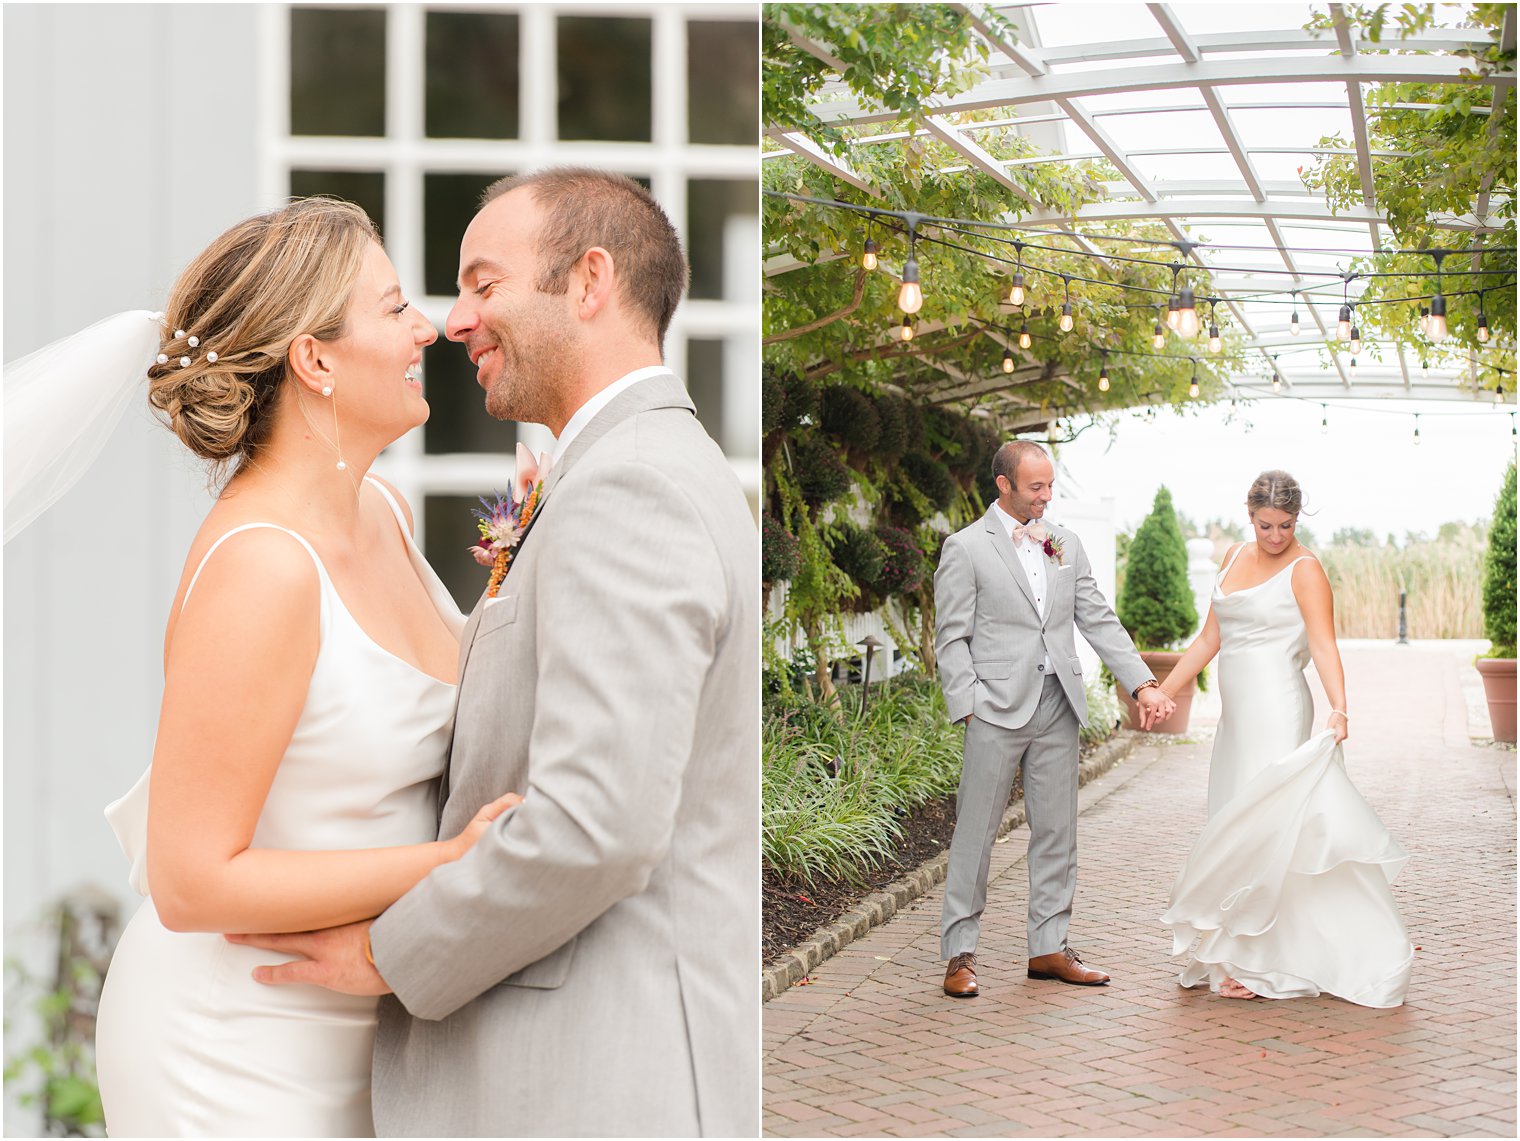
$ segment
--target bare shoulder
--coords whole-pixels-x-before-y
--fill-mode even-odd
[[[1311,552],[1305,550],[1293,565],[1291,573],[1291,583],[1296,595],[1301,591],[1307,592],[1310,597],[1330,597],[1331,585],[1326,572],[1318,557]]]
[[[186,566],[185,579],[170,619],[170,636],[182,615],[194,615],[198,626],[204,620],[230,629],[273,622],[297,623],[313,619],[319,607],[319,579],[313,556],[293,534],[274,526],[255,526],[232,533],[222,531],[208,541],[198,536]]]
[[[388,491],[398,504],[405,519],[408,533],[415,535],[415,525],[413,513],[406,499],[392,483],[370,472],[367,478],[374,481],[378,485]]]

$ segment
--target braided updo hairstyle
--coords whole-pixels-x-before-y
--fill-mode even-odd
[[[1248,491],[1245,504],[1253,515],[1258,509],[1271,508],[1296,516],[1302,512],[1303,497],[1300,486],[1290,474],[1280,470],[1270,470],[1260,474],[1252,484]]]
[[[160,361],[149,368],[149,400],[189,450],[212,463],[214,475],[239,473],[272,431],[276,401],[285,381],[289,345],[303,332],[328,341],[345,333],[347,307],[369,243],[379,241],[370,219],[358,206],[336,199],[310,197],[239,222],[216,239],[183,270],[166,303]]]

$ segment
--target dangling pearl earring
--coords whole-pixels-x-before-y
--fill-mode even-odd
[[[338,453],[337,470],[345,472],[347,465],[341,455],[341,444],[338,419],[336,408],[336,402],[334,398],[333,402],[334,416],[334,443],[335,449]],[[333,389],[331,385],[326,385],[323,390],[324,396],[332,396]]]

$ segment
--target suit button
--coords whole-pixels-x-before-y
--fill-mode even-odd
[[[1043,668],[1043,664],[1041,664],[1037,666],[1037,671],[1039,672],[1043,672],[1044,666]]]

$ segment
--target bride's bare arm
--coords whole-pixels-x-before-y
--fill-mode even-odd
[[[1337,732],[1337,741],[1344,740],[1348,732],[1348,724],[1344,672],[1335,636],[1333,604],[1333,593],[1325,571],[1317,559],[1307,558],[1297,563],[1292,572],[1292,588],[1304,620],[1310,654],[1332,710],[1326,726]]]
[[[259,528],[232,537],[209,561],[174,626],[166,658],[166,681],[152,768],[148,833],[149,882],[161,921],[173,931],[280,932],[319,929],[376,915],[440,864],[462,855],[486,825],[477,819],[463,834],[446,841],[350,851],[294,851],[251,847],[256,823],[304,704],[318,649],[319,583],[311,557],[286,534]]]
[[[1160,687],[1167,696],[1174,700],[1215,656],[1219,651],[1220,639],[1218,623],[1211,605],[1202,629],[1189,646]]]

